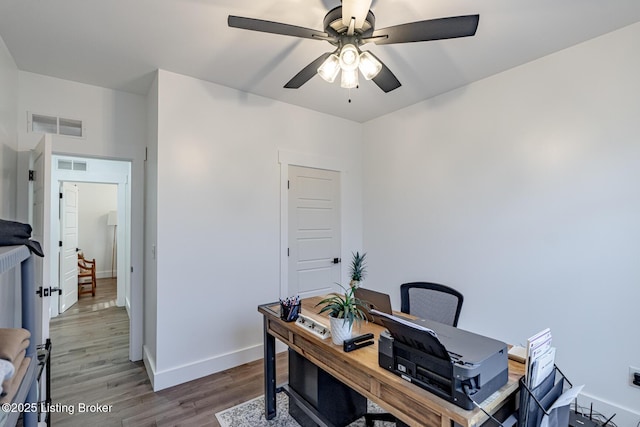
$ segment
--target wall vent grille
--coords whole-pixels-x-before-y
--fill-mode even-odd
[[[68,170],[83,171],[87,171],[87,165],[86,161],[75,161],[69,160],[59,159],[57,165],[58,170]]]
[[[28,132],[48,133],[79,138],[84,138],[85,134],[85,129],[83,125],[83,121],[78,119],[73,119],[41,114],[32,113],[28,113],[27,122],[28,120]]]

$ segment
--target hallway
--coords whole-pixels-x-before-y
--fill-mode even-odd
[[[130,362],[128,358],[129,328],[126,310],[116,306],[116,279],[98,279],[96,297],[82,296],[76,304],[66,312],[51,321],[52,357],[52,403],[75,407],[75,413],[54,413],[51,425],[76,427],[97,426],[219,426],[214,414],[260,395],[263,391],[263,367],[261,359],[238,367],[154,393],[142,362]],[[78,413],[79,403],[90,405],[111,405],[111,412],[101,413]],[[278,383],[286,381],[287,361],[285,352],[278,355]]]

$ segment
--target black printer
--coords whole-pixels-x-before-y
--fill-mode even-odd
[[[384,368],[460,407],[469,410],[474,408],[474,402],[480,403],[508,382],[508,358],[507,345],[503,342],[433,321],[422,319],[410,320],[393,316],[386,316],[381,319],[387,329],[379,336],[379,365]]]

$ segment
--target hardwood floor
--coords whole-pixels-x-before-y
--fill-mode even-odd
[[[71,407],[75,410],[73,414],[63,412],[52,414],[52,426],[219,426],[214,413],[263,394],[263,366],[260,360],[165,390],[153,393],[143,362],[129,362],[128,357],[128,317],[125,309],[116,307],[116,279],[99,279],[96,296],[83,295],[71,309],[51,321],[51,336],[53,347],[51,369],[53,403],[60,405],[61,409]],[[110,405],[110,413],[79,413],[80,404],[91,405]],[[278,383],[286,381],[286,353],[281,353],[277,358]]]

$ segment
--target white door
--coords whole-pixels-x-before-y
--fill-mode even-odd
[[[51,137],[47,134],[32,152],[30,164],[34,174],[34,179],[30,187],[32,204],[30,212],[30,223],[32,227],[32,239],[37,241],[41,244],[45,257],[34,256],[35,263],[35,289],[42,289],[41,297],[36,297],[36,302],[38,317],[37,322],[36,343],[43,344],[49,337],[50,305],[50,288],[56,286],[49,283],[50,279],[50,257],[57,255],[51,252],[50,232],[51,228],[50,223],[51,192],[50,176],[51,168]]]
[[[340,280],[340,187],[340,172],[294,166],[289,166],[288,221],[289,258],[288,279],[288,295],[304,297],[331,292]]]
[[[59,308],[61,314],[78,301],[77,276],[78,271],[77,264],[78,226],[78,187],[74,184],[65,182],[61,184],[60,194],[63,196],[60,200],[60,225],[62,246],[60,256],[60,280],[62,295],[59,301]]]

